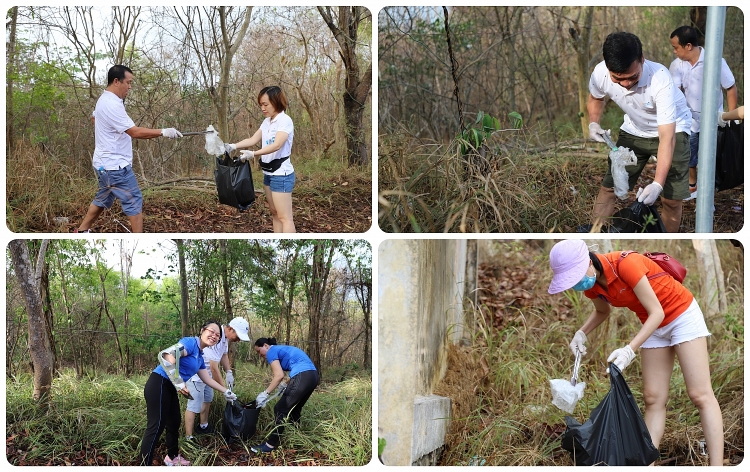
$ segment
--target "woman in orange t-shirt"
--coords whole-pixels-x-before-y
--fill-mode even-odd
[[[723,424],[721,411],[712,389],[706,337],[710,335],[700,308],[690,291],[668,274],[655,263],[641,254],[617,252],[605,254],[593,254],[582,240],[566,240],[556,244],[550,252],[550,265],[554,274],[548,292],[555,294],[571,288],[582,292],[593,301],[595,311],[575,334],[570,346],[574,356],[578,351],[586,355],[586,335],[596,328],[610,315],[611,306],[628,308],[636,313],[643,326],[627,345],[612,352],[607,361],[614,364],[622,371],[631,363],[641,347],[642,365],[643,395],[646,408],[644,418],[654,445],[658,448],[665,429],[666,407],[675,355],[680,363],[689,397],[699,412],[708,450],[710,465],[723,465]]]

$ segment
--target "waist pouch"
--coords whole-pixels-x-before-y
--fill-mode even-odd
[[[270,172],[274,172],[278,170],[281,166],[284,161],[288,160],[290,156],[286,156],[286,157],[275,159],[269,162],[260,161],[260,166],[263,171]]]

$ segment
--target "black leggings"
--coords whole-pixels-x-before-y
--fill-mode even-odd
[[[297,424],[300,422],[302,408],[317,386],[319,382],[318,372],[314,370],[301,372],[291,379],[287,388],[274,407],[276,425],[267,442],[271,446],[276,447],[280,444],[280,440],[284,430],[284,426],[288,419]]]
[[[171,459],[178,455],[179,430],[181,421],[181,411],[177,392],[173,384],[167,379],[156,373],[152,372],[144,388],[144,397],[146,401],[148,423],[142,439],[141,450],[141,465],[152,465],[153,453],[157,442],[162,433],[166,428],[166,437],[167,453]]]

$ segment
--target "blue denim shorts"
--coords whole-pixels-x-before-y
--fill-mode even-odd
[[[689,163],[689,167],[693,168],[697,167],[698,163],[699,138],[699,133],[692,133],[690,136],[690,152],[691,154]]]
[[[92,203],[99,207],[106,208],[110,208],[116,199],[121,201],[124,214],[128,216],[134,216],[142,213],[143,199],[142,194],[135,176],[132,170],[132,166],[128,166],[117,170],[97,170],[99,189]]]
[[[270,175],[264,174],[264,178],[263,182],[264,186],[269,186],[272,192],[283,193],[291,193],[295,183],[296,179],[295,173],[293,171],[291,174],[285,175]]]

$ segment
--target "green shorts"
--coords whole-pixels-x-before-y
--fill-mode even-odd
[[[689,134],[679,131],[676,135],[675,146],[671,166],[668,173],[662,194],[664,198],[671,200],[682,200],[690,196],[688,185],[688,175],[690,156]],[[633,189],[651,155],[656,156],[658,151],[659,138],[642,138],[620,131],[616,146],[621,147],[627,147],[635,153],[638,162],[634,165],[625,167],[629,177],[628,188]],[[604,188],[614,188],[614,183],[611,171],[611,161],[608,157],[608,167],[602,183]]]

